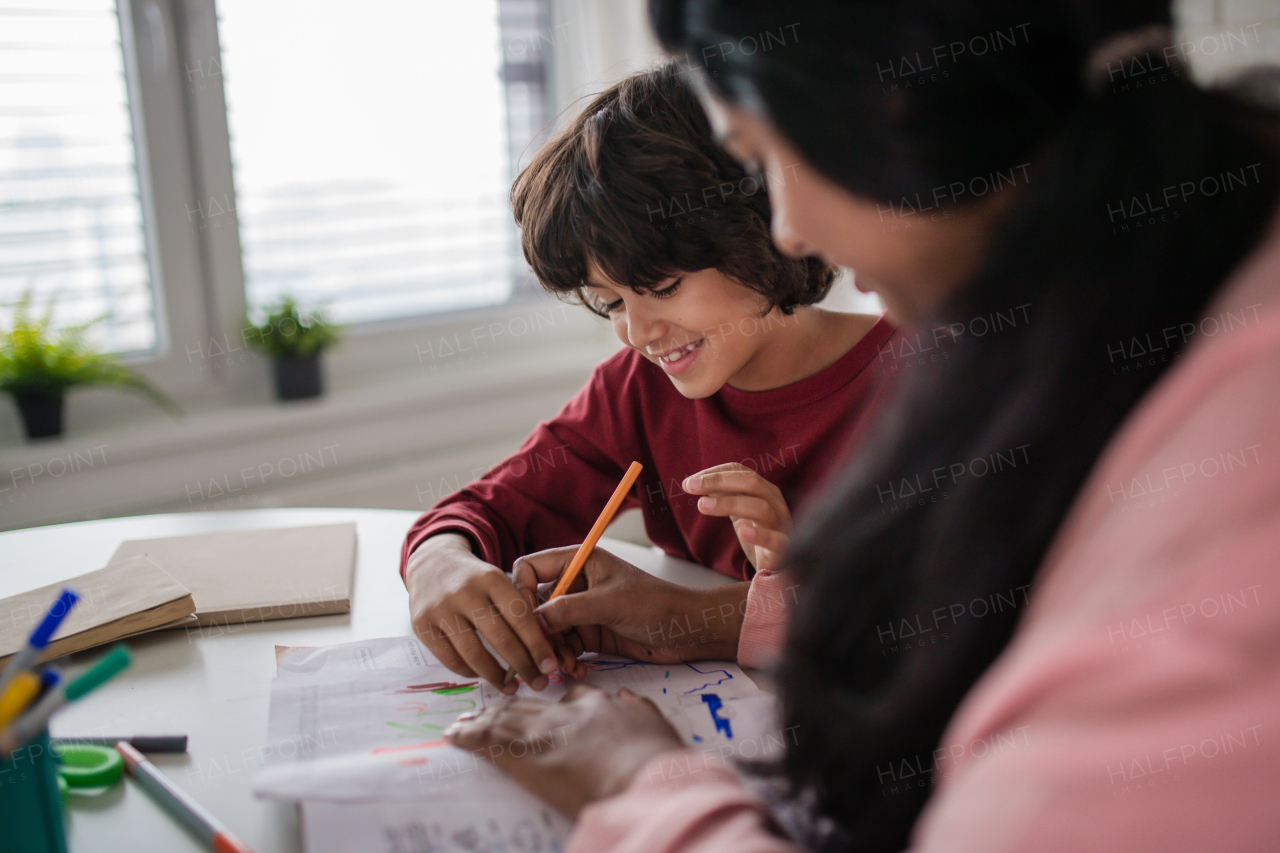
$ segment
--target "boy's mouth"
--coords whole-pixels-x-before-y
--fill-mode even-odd
[[[684,346],[670,350],[665,353],[656,356],[658,362],[662,369],[669,375],[677,375],[686,371],[695,361],[705,339],[700,339]]]

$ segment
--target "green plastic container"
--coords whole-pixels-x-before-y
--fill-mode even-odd
[[[0,835],[5,853],[67,853],[63,807],[57,784],[58,760],[51,750],[49,734],[45,731],[26,745],[0,758]]]

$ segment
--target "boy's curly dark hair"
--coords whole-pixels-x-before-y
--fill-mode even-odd
[[[762,295],[768,303],[764,313],[776,306],[789,315],[796,306],[817,303],[826,296],[835,278],[835,269],[817,258],[797,259],[783,256],[771,241],[769,202],[763,176],[750,174],[714,142],[708,120],[677,64],[669,63],[629,77],[598,96],[570,125],[546,143],[515,181],[510,195],[525,257],[546,291],[572,295],[596,313],[605,313],[584,287],[590,260],[612,281],[644,293],[675,274],[712,268]]]

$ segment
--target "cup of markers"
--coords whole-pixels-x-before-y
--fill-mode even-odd
[[[63,802],[68,786],[107,787],[119,779],[124,766],[111,750],[84,745],[56,749],[49,739],[48,720],[69,702],[76,701],[127,667],[131,659],[125,646],[118,645],[73,679],[64,679],[55,668],[37,666],[39,657],[79,597],[70,589],[64,590],[21,650],[13,656],[0,674],[0,832],[7,853],[66,853]]]

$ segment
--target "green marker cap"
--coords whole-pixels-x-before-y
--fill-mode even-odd
[[[67,699],[73,701],[93,690],[128,666],[132,660],[126,646],[117,644],[85,673],[65,688]]]

